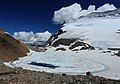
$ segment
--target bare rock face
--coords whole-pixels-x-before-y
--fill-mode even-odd
[[[118,51],[118,53],[113,54],[120,57],[120,51]]]
[[[69,45],[77,40],[75,39],[66,39],[62,38],[60,39],[59,39],[52,44],[52,46],[56,47],[60,45],[71,46]]]
[[[26,56],[29,51],[29,50],[26,45],[15,39],[13,37],[6,33],[1,29],[0,30],[0,59],[4,61],[12,61],[18,59],[19,57]]]
[[[54,51],[60,51],[58,50],[65,51],[67,50],[64,48],[58,48]]]
[[[59,29],[55,34],[51,36],[45,44],[46,45],[50,45],[51,47],[51,42],[58,38],[58,36],[64,33],[66,33],[66,31],[64,31],[61,29]],[[54,47],[55,47],[55,46],[54,45]]]
[[[68,39],[70,38],[64,39],[66,38],[62,38],[57,40],[51,45],[55,47],[56,47],[60,45],[70,46],[69,47],[69,49],[73,51],[86,50],[94,50],[96,49],[92,46],[82,41],[79,41],[79,40],[75,38],[72,38]],[[58,49],[55,51],[60,50],[64,50],[62,49]],[[74,49],[77,48],[78,48],[79,46],[79,49]]]
[[[67,32],[67,31],[62,30],[64,29],[59,29],[57,33],[56,33],[52,36],[50,38],[46,43],[47,44],[49,44],[49,46],[58,47],[60,45],[68,46],[70,50],[74,51],[85,50],[94,50],[96,49],[92,46],[84,42],[83,41],[82,39],[78,38],[66,38],[62,37],[64,38],[59,38],[59,36]],[[61,51],[66,51],[65,47],[64,49],[62,48],[58,49],[60,48],[58,48],[54,51],[63,50]],[[79,49],[75,49],[78,47],[81,47]]]
[[[96,49],[92,46],[88,44],[81,41],[75,41],[74,44],[72,44],[69,48],[70,50],[74,50],[72,49],[77,50],[73,48],[80,47],[81,46],[80,50],[87,50],[87,49],[91,50],[95,50]]]
[[[120,34],[120,29],[115,33]]]

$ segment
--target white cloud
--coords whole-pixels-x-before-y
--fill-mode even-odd
[[[53,21],[57,23],[58,24],[63,24],[65,22],[70,22],[74,20],[79,18],[80,16],[84,16],[91,13],[92,12],[102,12],[110,10],[113,10],[117,8],[112,4],[106,4],[102,6],[100,6],[99,9],[98,7],[96,11],[95,9],[95,5],[90,5],[87,10],[82,9],[81,5],[77,3],[74,4],[67,7],[64,7],[59,10],[54,12]]]
[[[117,8],[112,4],[106,4],[102,6],[101,6],[98,8],[97,9],[98,12],[102,12],[110,10],[115,10]]]
[[[80,4],[75,3],[75,4],[72,5],[67,7],[64,7],[59,10],[54,12],[54,16],[53,21],[59,23],[57,24],[62,24],[66,21],[68,21],[70,19],[74,19],[78,18],[79,14],[79,13],[82,9]]]
[[[90,5],[88,8],[89,13],[90,12],[94,12],[95,10],[95,5]]]
[[[47,41],[50,37],[51,35],[52,34],[47,31],[42,33],[40,33],[26,32],[22,31],[24,32],[15,32],[13,36],[15,38],[23,42],[28,43],[33,43],[39,41]]]

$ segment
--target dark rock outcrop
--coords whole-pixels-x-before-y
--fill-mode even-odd
[[[65,51],[67,50],[64,48],[58,48],[54,51],[60,51],[58,50]]]
[[[116,50],[116,51],[120,50],[120,48],[108,48],[108,50]]]
[[[92,50],[96,49],[92,46],[82,41],[84,40],[77,38],[59,38],[59,34],[60,35],[64,33],[65,33],[67,32],[61,29],[59,29],[58,32],[51,36],[47,42],[46,41],[46,45],[47,45],[51,46],[56,47],[60,45],[69,46],[69,49],[73,51],[84,50],[88,50],[86,49]],[[82,46],[82,48],[75,50],[77,49],[73,49],[80,46]],[[63,49],[56,49],[56,51],[61,50],[63,51]],[[79,41],[78,42],[78,40],[79,40]],[[73,45],[73,43],[74,43],[74,44]]]
[[[85,49],[95,50],[95,48],[86,43],[78,41],[77,41],[69,47],[70,50],[75,49],[73,48],[81,46],[83,47],[79,49],[81,50],[87,50]]]
[[[74,49],[71,51],[79,51],[81,49]]]
[[[58,38],[58,36],[64,33],[66,33],[66,31],[64,31],[60,28],[57,32],[58,33],[53,34],[48,40],[49,41],[45,42],[45,45],[47,45],[51,46],[52,41],[53,41]]]
[[[69,46],[69,49],[75,51],[77,50],[73,48],[75,48],[80,46],[82,47],[78,50],[94,50],[96,49],[92,46],[82,41],[78,41],[78,39],[76,38],[70,39],[72,38],[68,39],[70,38],[65,39],[64,37],[64,39],[63,38],[59,39],[52,44],[52,46],[56,47],[60,45],[61,45]]]
[[[78,39],[73,38],[72,40],[72,38],[68,39],[60,38],[62,39],[59,39],[52,44],[52,46],[56,47],[60,45],[71,46],[69,45],[77,40]]]
[[[54,39],[57,39],[59,35],[60,35],[64,33],[66,33],[66,31],[64,31],[61,29],[59,29],[57,33],[54,34]]]
[[[118,53],[113,54],[120,57],[120,51],[118,51]]]

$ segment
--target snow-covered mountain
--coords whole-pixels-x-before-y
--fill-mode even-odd
[[[117,9],[114,5],[106,4],[100,7],[95,10],[95,6],[92,5],[88,7],[88,10],[83,10],[80,5],[76,3],[72,5],[67,7],[64,7],[57,11],[55,11],[53,20],[57,23],[59,24],[63,24],[63,27],[61,28],[52,36],[49,39],[45,44],[47,45],[46,47],[46,51],[44,52],[40,52],[30,51],[32,52],[28,54],[28,56],[15,61],[14,62],[6,63],[5,64],[12,67],[21,67],[25,69],[33,70],[38,71],[43,71],[55,73],[79,74],[84,74],[88,71],[92,72],[94,76],[95,75],[101,76],[114,79],[120,79],[120,66],[119,68],[120,60],[120,13],[120,9]]]
[[[120,47],[120,34],[119,36],[118,32],[120,29],[120,9],[114,9],[116,10],[111,10],[103,12],[93,12],[89,14],[84,16],[80,16],[80,17],[69,22],[68,20],[66,23],[65,22],[62,28],[60,29],[61,31],[59,31],[53,36],[54,40],[52,40],[52,44],[50,45],[54,44],[52,45],[56,44],[54,43],[61,39],[74,39],[79,40],[83,42],[87,43],[96,48],[99,48],[106,49],[110,47]],[[57,33],[60,33],[62,30],[64,32],[58,35]],[[63,42],[62,40],[63,43],[59,43],[62,44],[64,44],[64,40]],[[74,42],[73,40],[72,44]]]

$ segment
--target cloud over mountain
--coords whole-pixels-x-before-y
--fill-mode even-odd
[[[54,12],[54,16],[53,20],[59,24],[64,23],[64,21],[66,21],[70,19],[74,19],[78,18],[79,14],[82,9],[81,5],[76,3],[72,5],[67,7],[64,7],[59,10]]]
[[[77,3],[74,4],[67,7],[64,7],[59,10],[54,12],[53,21],[57,23],[58,24],[63,24],[67,22],[71,22],[72,20],[77,19],[81,16],[84,16],[90,14],[92,12],[102,12],[110,10],[114,10],[117,8],[112,4],[106,4],[102,6],[101,6],[98,8],[95,7],[95,5],[91,5],[87,8],[89,9],[84,10],[86,9],[82,9],[81,5]]]
[[[33,43],[37,41],[47,41],[51,35],[52,34],[48,32],[48,31],[40,33],[27,32],[23,31],[24,32],[15,32],[13,36],[15,38],[23,42],[28,43]]]
[[[102,12],[110,10],[115,10],[117,8],[112,4],[103,4],[105,5],[101,6],[98,8],[97,9],[98,12]]]

